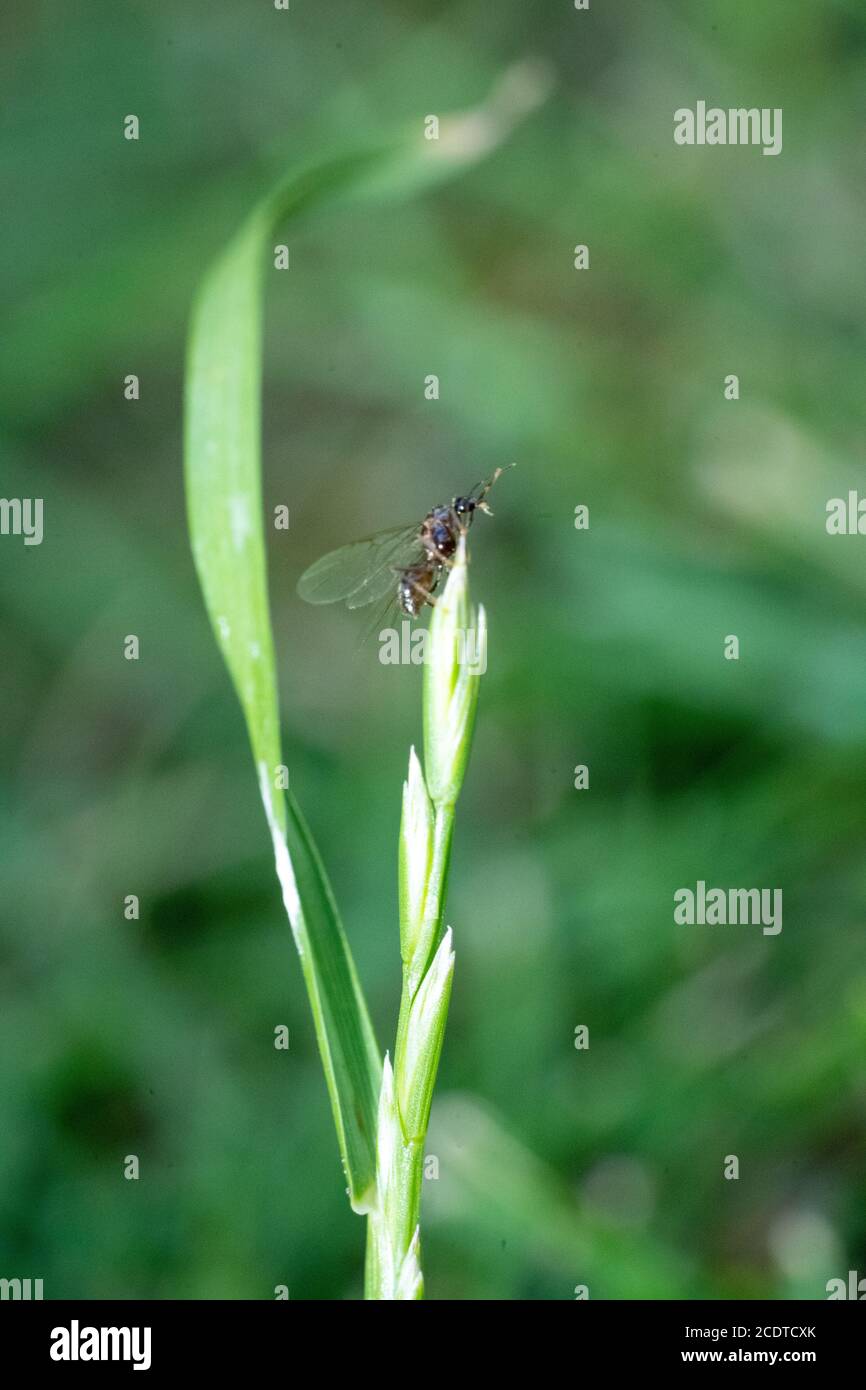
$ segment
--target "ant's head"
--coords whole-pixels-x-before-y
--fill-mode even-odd
[[[478,504],[474,498],[470,497],[456,497],[453,504],[454,510],[458,516],[471,516]]]

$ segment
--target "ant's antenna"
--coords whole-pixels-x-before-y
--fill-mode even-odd
[[[497,467],[494,473],[486,482],[480,484],[472,492],[478,491],[478,495],[475,500],[476,507],[478,507],[488,515],[493,515],[492,511],[484,499],[499,478],[505,470],[503,467]],[[517,463],[512,463],[508,467],[515,467]]]

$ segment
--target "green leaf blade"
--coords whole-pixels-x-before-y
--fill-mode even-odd
[[[278,789],[275,778],[281,762],[276,672],[268,598],[262,514],[260,441],[262,257],[274,209],[269,201],[253,214],[213,267],[200,290],[191,325],[187,372],[185,462],[189,523],[193,552],[214,634],[228,666],[244,714],[274,848],[275,863],[307,987],[352,1205],[357,1211],[367,1211],[374,1197],[376,1108],[381,1074],[380,1056],[357,975],[321,861],[294,799]]]

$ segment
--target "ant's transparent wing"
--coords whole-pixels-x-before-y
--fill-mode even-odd
[[[395,585],[383,602],[371,606],[373,610],[373,616],[366,624],[356,644],[356,651],[360,652],[366,650],[374,636],[379,639],[383,630],[389,628],[393,629],[402,616],[398,603]]]
[[[298,581],[297,590],[301,598],[312,604],[325,604],[344,601],[350,609],[361,607],[382,597],[395,582],[394,570],[411,562],[422,548],[418,536],[418,524],[396,528],[346,545],[323,556],[307,569]]]

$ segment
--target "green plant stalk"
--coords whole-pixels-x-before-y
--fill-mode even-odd
[[[357,1212],[366,1214],[376,1202],[377,1098],[381,1089],[381,1058],[352,956],[321,860],[292,792],[287,790],[280,736],[275,657],[267,590],[261,478],[262,303],[266,260],[278,225],[334,203],[407,196],[433,186],[490,153],[545,98],[551,82],[548,68],[529,62],[507,69],[485,102],[464,113],[441,118],[439,141],[424,140],[418,121],[357,151],[321,159],[294,172],[261,200],[209,268],[197,294],[190,326],[185,383],[185,474],[190,541],[214,635],[227,664],[246,722],[283,898],[301,961],[333,1112],[350,1201]]]
[[[480,676],[469,658],[487,647],[484,609],[473,615],[469,602],[465,541],[461,543],[447,583],[431,619],[423,698],[426,778],[413,747],[410,753],[409,772],[404,788],[400,840],[400,910],[402,990],[393,1063],[385,1056],[377,1126],[377,1202],[369,1217],[365,1292],[368,1299],[409,1300],[423,1298],[419,1224],[425,1138],[450,998],[454,964],[450,928],[445,929],[444,918],[456,804],[471,745]]]

